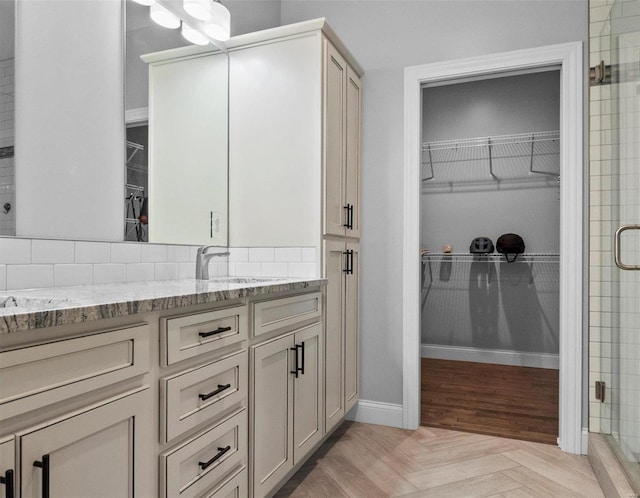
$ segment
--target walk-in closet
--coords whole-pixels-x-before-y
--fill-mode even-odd
[[[555,443],[558,433],[560,172],[560,72],[556,67],[523,74],[500,74],[478,80],[446,81],[423,88],[420,229],[421,257],[421,326],[422,386],[421,424],[426,425],[544,442]],[[517,234],[524,242],[524,252],[503,254],[487,246],[471,253],[472,241],[479,237],[489,238],[495,248],[502,234]]]

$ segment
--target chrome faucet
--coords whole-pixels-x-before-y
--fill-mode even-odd
[[[198,248],[197,252],[196,267],[196,280],[209,280],[209,262],[211,258],[219,256],[227,256],[231,253],[228,251],[224,252],[210,253],[206,252],[210,249],[218,247],[216,246],[203,246]]]

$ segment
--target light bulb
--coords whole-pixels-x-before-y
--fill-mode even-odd
[[[150,16],[152,20],[161,26],[171,29],[174,29],[179,27],[181,23],[180,19],[173,14],[165,8],[158,4],[156,2],[150,6]]]
[[[230,37],[230,13],[228,9],[218,1],[214,0],[211,4],[210,8],[211,10],[211,20],[205,25],[204,30],[206,34],[217,40],[224,41],[228,40]]]
[[[199,20],[205,21],[209,21],[211,18],[211,0],[183,0],[183,7],[186,12],[193,17]]]
[[[155,3],[155,0],[133,0],[134,2],[144,6],[150,6]]]
[[[187,25],[187,24],[183,23],[182,25],[181,32],[182,36],[188,41],[194,44],[199,45],[207,45],[210,41],[203,34]]]

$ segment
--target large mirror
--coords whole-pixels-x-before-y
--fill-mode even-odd
[[[106,241],[148,241],[162,243],[228,245],[227,181],[228,57],[214,46],[193,47],[175,30],[164,29],[150,22],[148,8],[130,1],[82,2],[63,0],[0,0],[0,72],[7,60],[15,64],[15,96],[3,86],[1,96],[3,104],[10,98],[17,117],[15,128],[2,126],[0,133],[0,193],[0,235]],[[15,168],[15,175],[4,172],[6,168]]]

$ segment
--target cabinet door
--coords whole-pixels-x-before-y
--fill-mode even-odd
[[[344,371],[343,334],[342,329],[344,276],[343,278],[345,243],[327,240],[325,244],[325,275],[328,281],[325,291],[326,312],[325,335],[325,423],[327,432],[337,424],[345,414],[344,397]]]
[[[347,74],[347,66],[345,61],[339,53],[330,43],[326,42],[325,77],[325,117],[324,124],[325,146],[325,183],[324,187],[325,215],[325,234],[342,236],[345,234],[346,212],[344,201],[345,195],[344,154],[345,126],[345,85]]]
[[[18,434],[19,446],[21,450],[21,484],[23,497],[39,497],[43,495],[52,497],[79,498],[151,496],[156,491],[149,486],[149,476],[145,475],[144,468],[149,458],[145,450],[150,444],[147,432],[143,435],[152,415],[148,409],[151,403],[149,391],[145,388],[75,414]]]
[[[350,272],[345,275],[345,291],[344,330],[345,352],[345,412],[347,412],[355,405],[359,398],[359,330],[358,315],[359,311],[358,307],[359,295],[359,243],[347,243]]]
[[[15,492],[15,446],[14,439],[10,438],[0,442],[0,480],[2,484],[0,484],[0,496],[13,497],[18,496]]]
[[[322,437],[324,428],[322,422],[322,366],[322,324],[318,323],[295,332],[294,339],[297,357],[298,376],[294,381],[294,464],[303,459]]]
[[[291,387],[293,351],[293,336],[289,335],[254,347],[253,364],[254,401],[253,408],[253,493],[256,498],[267,495],[294,465],[293,456],[292,391]]]
[[[346,92],[346,107],[345,111],[346,117],[345,144],[345,163],[346,189],[345,202],[350,210],[346,235],[352,237],[360,237],[360,158],[361,126],[361,87],[360,80],[354,70],[348,65],[347,69]]]

